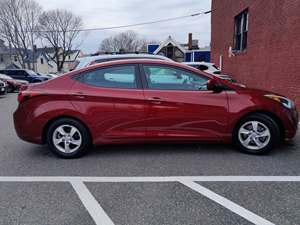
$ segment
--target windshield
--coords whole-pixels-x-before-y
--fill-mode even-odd
[[[32,76],[38,76],[34,71],[30,70],[26,70],[27,73]]]
[[[220,69],[215,65],[213,63],[212,67],[213,67],[218,70]]]

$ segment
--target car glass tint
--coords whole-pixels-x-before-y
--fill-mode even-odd
[[[144,69],[149,89],[172,90],[207,90],[207,81],[210,80],[206,77],[179,69],[169,67],[161,66],[144,66]]]
[[[126,88],[133,89],[137,88],[137,86],[135,76],[135,66],[120,66],[118,67],[113,67],[95,70],[87,73],[83,74],[83,82],[89,85],[98,87],[117,88]]]

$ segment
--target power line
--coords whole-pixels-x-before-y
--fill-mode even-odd
[[[66,31],[67,32],[72,32],[99,31],[116,29],[133,27],[147,25],[165,22],[171,21],[178,20],[191,17],[196,17],[202,15],[208,14],[212,12],[211,10],[208,11],[200,12],[188,15],[181,16],[168,18],[164,19],[157,20],[139,23],[124,25],[114,26],[106,27],[94,28],[78,29],[74,29]],[[33,32],[60,32],[62,31],[54,30],[41,30],[39,31],[37,30]]]

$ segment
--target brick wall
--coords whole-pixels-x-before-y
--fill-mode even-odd
[[[221,54],[223,57],[223,72],[231,75],[239,81],[246,84],[250,87],[258,88],[273,91],[288,96],[296,102],[298,110],[300,110],[300,0],[212,0],[212,41],[211,60],[219,66],[219,59]],[[229,57],[229,47],[233,46],[234,24],[234,17],[247,8],[249,9],[249,20],[248,43],[246,51],[242,53],[237,53],[236,56]]]

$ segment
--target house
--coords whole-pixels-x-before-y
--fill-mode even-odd
[[[80,50],[71,50],[67,52],[67,55],[65,61],[63,65],[63,72],[67,72],[74,68],[74,66],[76,59],[81,57],[83,56],[83,52]],[[46,47],[42,49],[46,54],[52,62],[52,66],[54,62],[54,66],[57,67],[53,60],[55,57],[55,52],[56,52],[54,48],[48,48]],[[59,60],[61,63],[62,59],[62,48],[59,48]]]
[[[44,47],[46,48],[36,48],[33,52],[30,48],[26,53],[27,57],[25,58],[26,68],[34,70],[36,72],[43,74],[53,73],[57,73],[57,66],[53,59],[55,54],[54,48],[50,48]],[[5,45],[4,41],[0,39],[0,69],[10,68],[11,69],[18,69],[22,68],[20,61],[19,53],[18,49],[13,48],[9,48]],[[79,50],[72,50],[67,52],[67,56],[63,65],[63,71],[61,72],[66,72],[70,71],[73,67],[77,58],[82,56],[84,54]],[[60,47],[59,52],[59,59],[62,60],[62,50]]]
[[[295,101],[298,108],[300,108],[300,77],[299,73],[300,69],[300,1],[296,0],[285,0],[277,1],[271,0],[257,1],[249,0],[212,0],[212,29],[211,50],[212,62],[216,63],[222,70],[224,74],[229,74],[239,81],[250,87],[265,89],[288,96]]]
[[[151,54],[162,55],[174,60],[174,61],[181,62],[199,62],[201,61],[210,62],[210,47],[200,48],[199,48],[198,44],[198,40],[193,40],[191,32],[189,35],[188,42],[187,44],[180,44],[174,39],[170,36],[163,42],[159,44],[154,43],[148,45],[148,53]]]
[[[16,56],[12,54],[11,50],[5,45],[4,41],[0,39],[0,69],[11,68],[19,68],[17,64],[14,63],[14,60],[11,59],[15,58],[17,61],[17,57]]]

